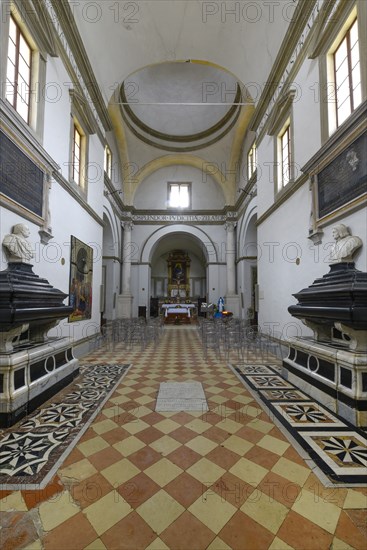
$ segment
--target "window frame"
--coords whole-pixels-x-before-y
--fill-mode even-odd
[[[247,178],[249,182],[256,175],[257,171],[257,149],[256,140],[254,140],[251,146],[248,151],[247,158]]]
[[[294,136],[293,113],[293,103],[294,99],[297,95],[297,91],[291,87],[278,101],[274,107],[270,116],[268,134],[274,138],[274,168],[273,172],[274,190],[275,199],[278,199],[284,190],[294,183],[295,177],[295,153]],[[282,137],[285,133],[289,127],[289,137],[288,142],[290,153],[288,166],[289,180],[284,184],[281,140]]]
[[[353,83],[353,71],[351,55],[352,48],[351,47],[351,31],[353,26],[356,25],[357,33],[357,39],[359,74],[359,86],[361,86],[360,51],[358,25],[358,18],[356,16],[348,28],[343,36],[339,41],[337,46],[332,54],[333,71],[335,91],[335,106],[336,128],[338,128],[354,111],[362,101],[356,105],[355,104]],[[347,74],[349,93],[347,97],[342,104],[339,106],[338,91],[338,78],[337,74],[338,70],[336,66],[336,55],[340,48],[341,48],[344,41],[346,41],[346,58],[348,67]],[[350,108],[350,114],[341,122],[339,122],[340,112],[340,108],[344,103],[346,101],[348,101]]]
[[[173,210],[188,210],[192,208],[192,183],[190,182],[167,182],[167,208]],[[170,202],[171,196],[171,188],[174,186],[178,186],[179,188],[182,186],[187,186],[188,190],[188,194],[189,202],[188,206],[171,206]]]
[[[111,181],[112,178],[112,160],[113,158],[112,153],[110,148],[107,144],[105,147],[104,154],[104,172]]]
[[[88,180],[87,176],[88,156],[88,135],[76,115],[72,115],[71,119],[70,142],[70,151],[69,174],[69,182],[84,195],[87,195]],[[79,175],[78,182],[75,178],[75,137],[76,131],[80,137],[80,158],[78,159],[79,163]]]
[[[5,95],[6,99],[24,121],[29,125],[31,116],[31,92],[33,68],[34,64],[33,59],[33,49],[31,44],[21,27],[12,13],[11,12],[9,20],[8,45],[6,60],[6,91]],[[26,81],[20,71],[20,57],[22,57],[28,68],[29,74],[28,80]],[[21,52],[21,37],[28,48],[29,56],[29,64],[24,58]],[[21,85],[20,80],[24,81],[27,88],[25,95],[28,95],[28,101],[25,100],[22,93],[19,93],[19,88]],[[9,52],[11,42],[13,42],[15,49],[15,64],[10,58]],[[27,107],[26,111],[27,115],[25,119],[18,105],[21,102],[25,103]],[[11,82],[8,76],[10,63],[14,64],[14,77]],[[7,88],[9,84],[13,87],[12,100],[8,99],[8,90]],[[10,33],[12,23],[15,27],[15,44]]]
[[[88,171],[89,149],[89,136],[95,133],[94,121],[88,117],[88,112],[84,108],[83,98],[74,89],[70,89],[69,91],[71,106],[70,142],[69,147],[69,181],[82,196],[85,200],[87,198],[88,184]],[[74,180],[73,162],[74,156],[74,130],[75,126],[81,136],[80,172],[80,184]]]
[[[320,105],[321,137],[322,144],[326,143],[340,127],[346,124],[360,106],[367,99],[367,56],[366,52],[367,34],[367,29],[363,23],[367,17],[367,3],[363,0],[356,0],[352,8],[349,3],[341,5],[338,11],[338,18],[334,17],[326,26],[325,29],[316,42],[311,57],[313,59],[318,58],[319,64],[319,81],[317,99]],[[343,40],[346,34],[353,24],[357,19],[360,69],[361,95],[361,102],[339,126],[337,125],[336,112],[336,99],[334,67],[334,54],[337,49]]]
[[[278,192],[288,185],[293,179],[293,172],[292,168],[293,164],[293,157],[292,134],[291,123],[290,119],[288,119],[278,134],[277,138],[278,148],[277,161],[278,169],[277,182]],[[287,135],[287,151],[288,155],[286,159],[284,157],[284,152],[283,137]],[[285,180],[285,159],[288,176],[287,182]]]
[[[45,100],[44,96],[41,92],[44,88],[46,81],[46,56],[42,52],[42,46],[39,39],[38,28],[36,23],[28,18],[28,13],[26,9],[18,9],[17,5],[11,3],[10,10],[6,13],[6,17],[3,21],[1,37],[1,68],[5,76],[4,80],[5,84],[2,88],[1,92],[1,96],[4,100],[5,105],[9,107],[16,115],[19,125],[24,125],[33,132],[34,137],[42,143],[44,127],[44,116]],[[11,18],[15,24],[17,29],[21,34],[27,45],[31,49],[30,72],[29,97],[29,104],[27,121],[14,106],[12,102],[7,98],[6,87],[8,72],[8,59],[10,40],[10,24]]]
[[[83,137],[84,137],[76,120],[74,120],[73,129],[72,152],[72,181],[79,186],[83,188],[82,172],[83,164],[82,160],[83,158]],[[79,151],[79,156],[76,151],[78,147]],[[79,177],[75,177],[77,171]],[[79,143],[77,143],[77,136],[79,139]],[[77,169],[75,168],[77,164]]]

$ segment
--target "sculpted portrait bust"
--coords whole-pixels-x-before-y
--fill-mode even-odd
[[[332,264],[345,262],[349,262],[353,261],[353,256],[356,250],[362,246],[362,240],[356,236],[352,236],[348,228],[343,224],[339,224],[334,227],[332,231],[332,235],[335,240],[335,244],[333,245],[332,250],[330,255],[330,259]]]
[[[14,225],[14,226],[11,234],[5,235],[2,243],[7,251],[9,257],[9,261],[16,262],[21,262],[28,263],[34,256],[33,250],[31,245],[28,240],[30,233],[28,226],[22,223]]]

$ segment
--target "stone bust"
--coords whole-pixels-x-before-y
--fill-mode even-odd
[[[33,250],[31,245],[28,240],[30,233],[28,226],[22,223],[14,225],[14,226],[11,234],[5,235],[2,243],[4,247],[7,251],[9,257],[9,261],[14,262],[19,262],[28,263],[34,256]]]
[[[330,256],[330,263],[333,264],[345,262],[349,262],[353,261],[353,256],[355,251],[363,245],[362,240],[356,236],[352,236],[348,228],[343,224],[339,224],[334,227],[332,231],[332,235],[335,240]]]

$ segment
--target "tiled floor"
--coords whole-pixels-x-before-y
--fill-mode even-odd
[[[63,550],[92,549],[218,550],[295,549],[308,550],[321,549],[346,550],[352,548],[364,550],[367,546],[366,511],[367,489],[325,488],[283,435],[225,363],[212,356],[205,363],[195,327],[166,327],[159,349],[148,347],[144,352],[119,349],[95,352],[84,363],[133,364],[125,378],[46,488],[41,491],[0,492],[2,516],[0,538],[3,549],[38,548]],[[209,412],[154,412],[156,397],[161,381],[192,381],[202,382],[209,407]]]

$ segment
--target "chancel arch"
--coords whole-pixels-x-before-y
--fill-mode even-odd
[[[207,263],[218,263],[218,254],[217,245],[209,235],[209,233],[197,227],[180,224],[175,224],[162,227],[153,232],[146,240],[142,247],[140,258],[140,263],[150,263],[156,248],[162,238],[169,236],[174,241],[176,235],[183,234],[196,240],[199,244]]]
[[[257,324],[258,296],[257,263],[260,254],[257,236],[257,226],[256,228],[257,213],[256,198],[250,204],[239,231],[239,237],[237,245],[237,258],[238,288],[241,298],[242,317],[249,320],[252,323]]]

